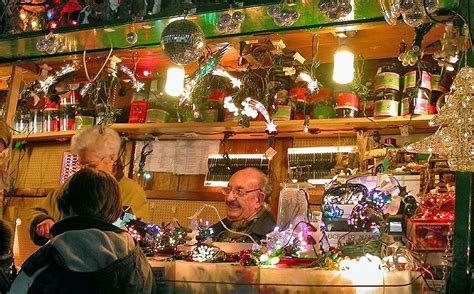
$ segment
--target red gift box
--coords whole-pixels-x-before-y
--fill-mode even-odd
[[[130,107],[130,111],[128,123],[143,123],[146,121],[148,102],[146,101],[133,101]]]

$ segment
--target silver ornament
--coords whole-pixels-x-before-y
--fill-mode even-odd
[[[232,22],[236,22],[236,23],[240,24],[244,21],[245,17],[245,16],[242,12],[238,11],[232,14]]]
[[[218,23],[223,24],[221,25],[225,26],[229,25],[232,21],[233,17],[230,14],[226,13],[224,14],[218,19]]]
[[[280,13],[280,7],[277,5],[272,5],[272,7],[271,5],[267,11],[267,14],[270,16],[274,17],[278,14]]]
[[[44,40],[43,38],[39,40],[36,45],[37,50],[41,52],[45,51],[47,49],[48,45],[45,39]]]
[[[166,26],[162,33],[161,42],[164,52],[172,62],[178,65],[187,65],[197,60],[202,55],[202,51],[205,47],[206,43],[204,34],[201,28],[196,24],[191,21],[184,19],[172,22]]]
[[[290,16],[293,21],[294,22],[295,22],[299,19],[300,15],[298,11],[294,10],[293,9],[290,13]]]
[[[128,34],[127,32],[126,38],[127,42],[132,45],[136,43],[138,39],[138,37],[136,33],[134,32],[129,32]]]

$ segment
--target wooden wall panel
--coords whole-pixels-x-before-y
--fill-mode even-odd
[[[63,152],[69,149],[69,142],[52,142],[50,143],[28,143],[24,151],[16,149],[12,150],[12,155],[9,167],[9,173],[15,181],[15,188],[21,189],[55,188],[59,186],[61,164]]]

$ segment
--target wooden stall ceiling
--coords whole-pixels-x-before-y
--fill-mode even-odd
[[[392,58],[399,56],[399,43],[403,41],[411,45],[415,35],[413,28],[401,23],[396,26],[390,26],[383,22],[377,23],[345,27],[327,28],[309,31],[305,30],[259,35],[207,40],[209,47],[214,50],[219,46],[225,43],[229,43],[233,46],[224,56],[221,62],[222,65],[231,67],[235,70],[240,70],[237,66],[237,61],[239,57],[239,42],[243,41],[254,44],[262,44],[270,40],[282,40],[286,45],[288,49],[297,51],[310,62],[313,50],[312,43],[313,35],[319,35],[319,49],[317,59],[323,63],[331,63],[336,49],[339,45],[339,39],[333,34],[337,31],[356,30],[355,36],[346,39],[347,44],[354,52],[355,56],[361,56],[366,60]],[[144,69],[156,70],[159,74],[164,76],[167,68],[172,64],[159,47],[147,48],[117,49],[113,53],[122,59],[122,63],[132,68],[137,61],[137,70]],[[55,70],[59,69],[66,62],[77,60],[82,62],[83,54],[76,54],[65,57],[54,57],[50,59],[25,62],[20,65],[35,74],[38,70],[38,65],[45,63],[49,64]],[[92,75],[100,69],[108,53],[108,52],[94,53],[88,53],[86,58],[88,69]],[[423,48],[442,38],[444,31],[444,26],[438,24],[426,35],[423,41]],[[199,66],[195,63],[184,67],[188,73],[194,72]],[[78,80],[86,80],[82,69],[77,75]],[[425,54],[432,54],[435,49],[426,49]]]

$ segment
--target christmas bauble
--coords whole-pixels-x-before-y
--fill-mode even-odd
[[[127,32],[126,38],[127,42],[132,45],[136,43],[138,39],[138,37],[136,33],[134,32],[129,32],[128,34]]]
[[[187,65],[197,60],[202,55],[202,51],[205,47],[205,37],[201,28],[196,24],[188,20],[183,19],[172,22],[165,27],[162,34],[161,42],[164,52],[172,62],[178,65]]]

